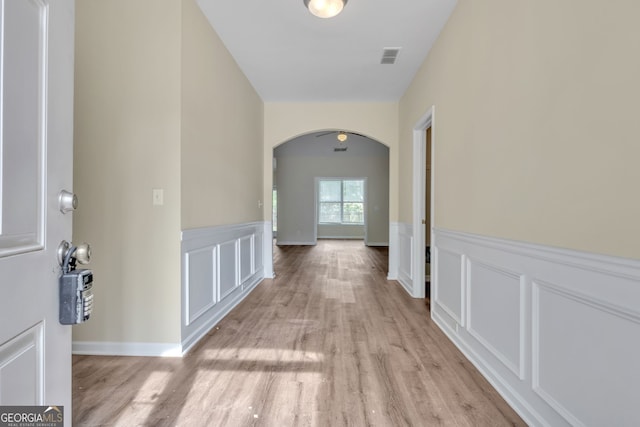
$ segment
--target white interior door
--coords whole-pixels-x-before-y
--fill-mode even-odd
[[[58,320],[59,291],[58,280],[60,270],[56,255],[57,246],[63,239],[71,240],[71,214],[61,214],[58,204],[58,195],[61,189],[71,190],[72,182],[74,3],[70,0],[0,0],[0,310],[0,405],[63,405],[65,412],[65,426],[71,423],[71,326],[61,326]]]

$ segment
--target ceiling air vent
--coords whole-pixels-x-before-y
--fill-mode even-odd
[[[398,55],[400,50],[400,48],[384,48],[380,64],[395,64]]]
[[[334,147],[334,152],[346,152],[348,147]]]

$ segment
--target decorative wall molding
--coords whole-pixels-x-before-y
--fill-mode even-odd
[[[239,252],[238,256],[240,260],[239,267],[239,280],[238,284],[247,282],[255,272],[255,234],[238,239],[238,248]]]
[[[185,354],[209,331],[218,323],[255,288],[260,283],[261,279],[257,279],[243,286],[243,292],[233,293],[230,297],[225,299],[220,302],[215,311],[211,311],[205,321],[199,324],[198,327],[192,329],[188,335],[183,335],[182,342],[183,355]]]
[[[398,269],[399,247],[399,233],[400,223],[396,222],[390,222],[389,227],[389,242],[388,265],[388,280],[398,280]]]
[[[472,259],[467,259],[466,290],[468,302],[467,309],[467,329],[470,334],[492,353],[521,380],[525,379],[524,365],[526,312],[525,277],[516,273],[497,266]],[[502,299],[511,302],[511,304],[503,304],[500,309],[493,312],[488,316],[481,310],[476,313],[476,308],[482,308],[495,303],[497,295],[504,295]],[[499,339],[509,336],[508,342],[509,346],[505,346]]]
[[[251,290],[265,277],[265,266],[269,266],[269,272],[272,277],[272,261],[271,257],[272,251],[265,242],[271,243],[270,223],[257,222],[252,223],[186,230],[182,232],[182,302],[181,309],[182,315],[181,340],[182,352],[185,353],[194,345],[231,310],[248,295]],[[267,232],[268,238],[264,239]]]
[[[410,224],[402,223],[398,223],[398,271],[397,280],[402,285],[409,295],[414,296],[413,273],[414,270],[413,265],[414,256],[413,252],[414,246],[413,228]]]
[[[441,283],[447,283],[448,286],[438,287],[433,287],[433,302],[437,305],[460,326],[465,326],[465,320],[466,316],[465,305],[466,300],[465,295],[465,275],[466,258],[464,254],[457,253],[449,250],[435,247],[435,257],[438,261],[438,270],[439,274],[435,280],[441,279]]]
[[[274,238],[273,225],[271,221],[265,221],[263,224],[263,232],[261,238],[259,235],[256,241],[256,269],[258,270],[262,267],[264,274],[264,278],[274,278],[273,265],[273,246]]]
[[[186,288],[184,305],[187,309],[185,321],[188,326],[202,316],[218,302],[218,294],[216,285],[217,279],[217,272],[215,268],[217,265],[218,252],[217,247],[205,247],[207,248],[198,249],[185,254],[183,268],[187,272],[184,285]],[[200,265],[202,264],[211,264],[213,268],[200,272],[204,275],[198,278],[198,271],[192,271],[192,265]],[[199,283],[209,283],[209,286],[200,286]],[[195,293],[199,291],[199,295]]]
[[[271,225],[270,221],[183,230],[182,235],[181,249],[182,271],[181,296],[181,343],[117,342],[85,342],[73,341],[73,354],[131,356],[181,357],[240,302],[265,278],[273,278]]]
[[[435,322],[514,408],[529,425],[637,425],[639,420],[636,408],[639,399],[640,370],[636,369],[640,354],[640,266],[638,261],[445,230],[435,229],[432,254],[433,280],[432,316]]]

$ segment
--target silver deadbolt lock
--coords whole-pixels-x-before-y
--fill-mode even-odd
[[[59,194],[59,208],[62,213],[70,212],[76,210],[78,205],[78,200],[77,196],[73,193],[69,192],[63,189]]]

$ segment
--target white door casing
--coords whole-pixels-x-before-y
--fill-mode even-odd
[[[62,405],[65,410],[65,425],[71,425],[71,327],[61,325],[58,320],[60,266],[57,261],[56,248],[62,240],[71,240],[71,214],[60,213],[57,194],[63,189],[72,190],[74,18],[74,0],[0,0],[0,332],[0,405]]]
[[[435,225],[434,220],[435,202],[435,165],[434,134],[432,130],[431,137],[432,141],[431,148],[431,194],[432,202],[430,206],[430,224],[425,228],[422,222],[425,217],[426,181],[426,131],[429,127],[433,129],[435,116],[435,106],[432,106],[416,123],[413,129],[413,241],[412,254],[413,258],[412,285],[413,289],[412,296],[416,298],[425,298],[425,232],[431,233],[431,245],[434,241],[433,230]],[[437,275],[435,274],[437,254],[431,251],[431,287],[432,293],[436,287]]]

